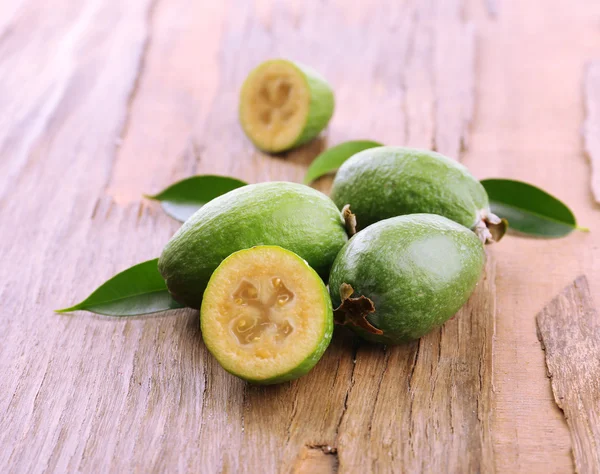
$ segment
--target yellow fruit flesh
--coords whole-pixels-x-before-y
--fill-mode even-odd
[[[242,125],[246,133],[259,148],[269,151],[279,151],[289,148],[301,134],[306,123],[309,111],[310,93],[302,74],[295,66],[288,62],[275,60],[265,63],[250,74],[242,89],[240,116]]]
[[[325,330],[326,307],[320,281],[302,260],[292,254],[267,248],[256,248],[249,252],[242,252],[232,255],[212,277],[202,305],[202,330],[205,343],[224,368],[244,378],[258,380],[270,378],[292,370],[310,356],[321,341]]]

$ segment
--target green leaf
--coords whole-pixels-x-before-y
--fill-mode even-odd
[[[500,217],[508,220],[511,229],[521,233],[541,237],[555,238],[565,236],[575,229],[588,230],[577,226],[575,217],[570,209],[558,199],[537,187],[520,181],[501,179],[487,179],[481,181],[489,197],[492,212]]]
[[[87,298],[74,306],[56,311],[62,313],[78,310],[84,310],[95,313],[113,316],[127,316],[147,314],[184,307],[172,298],[168,291],[164,280],[158,270],[158,259],[154,259],[133,266],[119,273],[100,286]]]
[[[382,144],[377,142],[364,140],[345,142],[328,149],[316,157],[309,167],[304,179],[304,184],[309,184],[318,178],[324,175],[335,171],[348,159],[355,154],[366,149],[382,146]]]
[[[144,195],[148,198],[160,201],[165,212],[172,217],[183,222],[204,205],[213,199],[234,189],[238,188],[247,184],[246,182],[226,176],[208,175],[194,176],[178,182],[168,187],[156,195]]]

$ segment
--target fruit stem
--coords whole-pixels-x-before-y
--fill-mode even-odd
[[[346,231],[349,237],[351,237],[356,233],[356,229],[357,223],[355,214],[352,213],[350,209],[350,205],[346,204],[342,209],[342,215],[344,219],[345,223]]]

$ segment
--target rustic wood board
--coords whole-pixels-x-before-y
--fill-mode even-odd
[[[600,6],[583,1],[576,7],[559,0],[502,3],[494,19],[480,0],[378,2],[377,6],[342,1],[320,2],[137,0],[126,2],[21,0],[0,5],[0,223],[2,322],[0,330],[0,466],[4,472],[243,471],[314,471],[319,468],[342,472],[404,470],[536,472],[571,471],[569,432],[551,396],[535,331],[534,315],[574,274],[588,273],[592,289],[600,290],[599,251],[592,238],[600,220],[589,196],[588,171],[580,137],[584,65],[596,52]],[[78,300],[116,271],[156,255],[179,225],[139,197],[193,173],[223,173],[255,182],[273,179],[301,180],[306,166],[323,147],[356,137],[433,148],[460,158],[480,177],[507,176],[533,181],[569,202],[592,232],[549,243],[512,238],[495,247],[476,295],[456,319],[415,345],[387,350],[358,344],[342,331],[317,369],[296,383],[270,388],[249,387],[225,373],[209,356],[200,339],[198,315],[192,311],[124,321],[87,315],[58,316],[50,310]],[[315,66],[334,83],[339,106],[325,137],[283,157],[268,157],[254,150],[242,135],[236,119],[237,91],[249,67],[270,56],[291,56]],[[498,311],[491,378],[495,307]],[[327,178],[316,185],[327,190]]]
[[[590,170],[581,134],[585,118],[584,95],[584,76],[586,64],[599,57],[599,35],[600,3],[533,0],[522,2],[498,1],[499,15],[492,19],[478,0],[471,0],[467,16],[477,27],[477,65],[475,110],[468,148],[461,160],[479,177],[506,177],[531,182],[547,190],[568,204],[574,211],[581,225],[590,227],[591,233],[574,233],[560,240],[543,240],[508,237],[495,247],[497,266],[496,294],[497,302],[496,335],[494,346],[494,378],[495,404],[492,423],[496,466],[499,472],[523,473],[574,472],[570,438],[563,415],[556,406],[546,375],[544,358],[536,334],[535,315],[576,276],[586,273],[593,294],[600,294],[600,249],[598,243],[600,228],[600,208],[594,202],[589,189]]]
[[[545,352],[548,375],[551,379],[555,401],[564,414],[570,430],[576,471],[580,473],[600,473],[600,318],[594,306],[586,276],[581,276],[554,298],[537,316],[538,335]]]
[[[600,204],[600,60],[590,62],[586,68],[584,88],[586,113],[586,119],[584,127],[584,134],[585,148],[590,160],[591,169],[590,180],[592,192],[595,200]]]

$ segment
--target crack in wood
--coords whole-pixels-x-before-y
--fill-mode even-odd
[[[584,95],[586,115],[583,131],[585,150],[590,162],[591,170],[590,183],[591,181],[591,190],[596,203],[600,203],[600,61],[593,61],[588,64],[585,71],[584,88]]]
[[[498,15],[499,11],[499,6],[498,4],[500,0],[484,0],[484,3],[488,14],[492,19],[496,19]]]
[[[336,474],[339,469],[339,461],[337,449],[328,445],[306,444],[302,449],[297,458],[291,471],[294,474],[312,474],[316,473],[323,474]]]
[[[298,406],[298,398],[296,395],[294,398],[291,415],[290,416],[288,425],[287,430],[287,436],[285,444],[288,445],[290,442],[292,432],[291,428],[293,423],[295,420],[297,412]]]
[[[355,337],[352,353],[352,359],[353,363],[352,368],[350,374],[350,382],[345,394],[343,404],[343,408],[339,417],[335,430],[335,440],[339,435],[339,430],[343,420],[344,416],[348,409],[348,400],[355,383],[354,376],[357,363],[357,359],[358,351],[361,345],[360,341]]]
[[[139,201],[141,202],[138,204],[137,214],[137,218],[136,223],[140,224],[139,223],[143,216],[145,207],[143,201]]]
[[[422,339],[420,339],[417,344],[417,345],[411,365],[408,378],[409,400],[407,414],[409,422],[409,428],[411,433],[415,433],[415,421],[413,417],[413,413],[414,397],[415,396],[412,385],[412,381],[417,364],[422,343]],[[415,446],[415,440],[413,436],[409,436],[408,443],[413,456],[416,456],[417,454]]]
[[[137,63],[124,105],[123,117],[116,137],[113,144],[113,151],[106,180],[104,184],[104,192],[106,192],[114,185],[116,178],[115,174],[122,151],[122,145],[124,144],[129,132],[133,118],[133,111],[147,66],[147,61],[151,51],[152,38],[153,32],[153,20],[160,0],[150,0],[145,12],[144,23],[144,36],[137,57]],[[116,194],[113,194],[113,198],[121,200]]]
[[[400,77],[400,86],[402,93],[402,105],[403,113],[405,118],[404,123],[403,136],[403,143],[407,143],[410,136],[410,122],[408,119],[409,115],[408,96],[408,88],[406,75],[404,72]],[[416,27],[416,22],[417,14],[416,12],[411,16],[410,27],[410,32],[408,35],[408,39],[403,56],[405,59],[407,65],[413,52],[415,40],[414,37],[414,31]]]
[[[241,412],[240,423],[241,421],[241,431],[244,437],[245,433],[245,412],[248,407],[248,392],[249,388],[248,384],[244,384],[243,387],[242,401]]]
[[[422,340],[419,340],[416,345],[416,350],[415,350],[413,358],[409,372],[408,381],[407,379],[409,391],[412,390],[411,382],[416,368],[419,355],[420,348],[421,346]]]
[[[97,198],[94,205],[91,216],[90,217],[92,220],[95,219],[101,200],[101,198]]]
[[[209,392],[209,380],[208,367],[206,364],[203,368],[203,376],[204,382],[202,394],[201,398],[202,402],[202,408],[204,409],[206,406],[206,402]],[[200,424],[200,430],[203,431],[206,424],[206,420],[202,420]],[[243,420],[242,423],[243,426]]]
[[[148,6],[145,19],[146,27],[146,34],[145,39],[142,45],[138,60],[135,77],[126,102],[125,118],[123,124],[116,146],[117,149],[127,136],[129,130],[132,114],[132,107],[137,97],[143,75],[146,69],[147,57],[149,53],[152,41],[153,21],[155,11],[160,0],[151,0]]]
[[[384,366],[378,381],[373,404],[373,408],[369,417],[368,427],[367,429],[370,439],[371,435],[373,420],[377,406],[382,385],[382,382],[386,373],[387,373],[389,363],[390,355],[389,351],[384,348],[385,354],[385,361]]]

